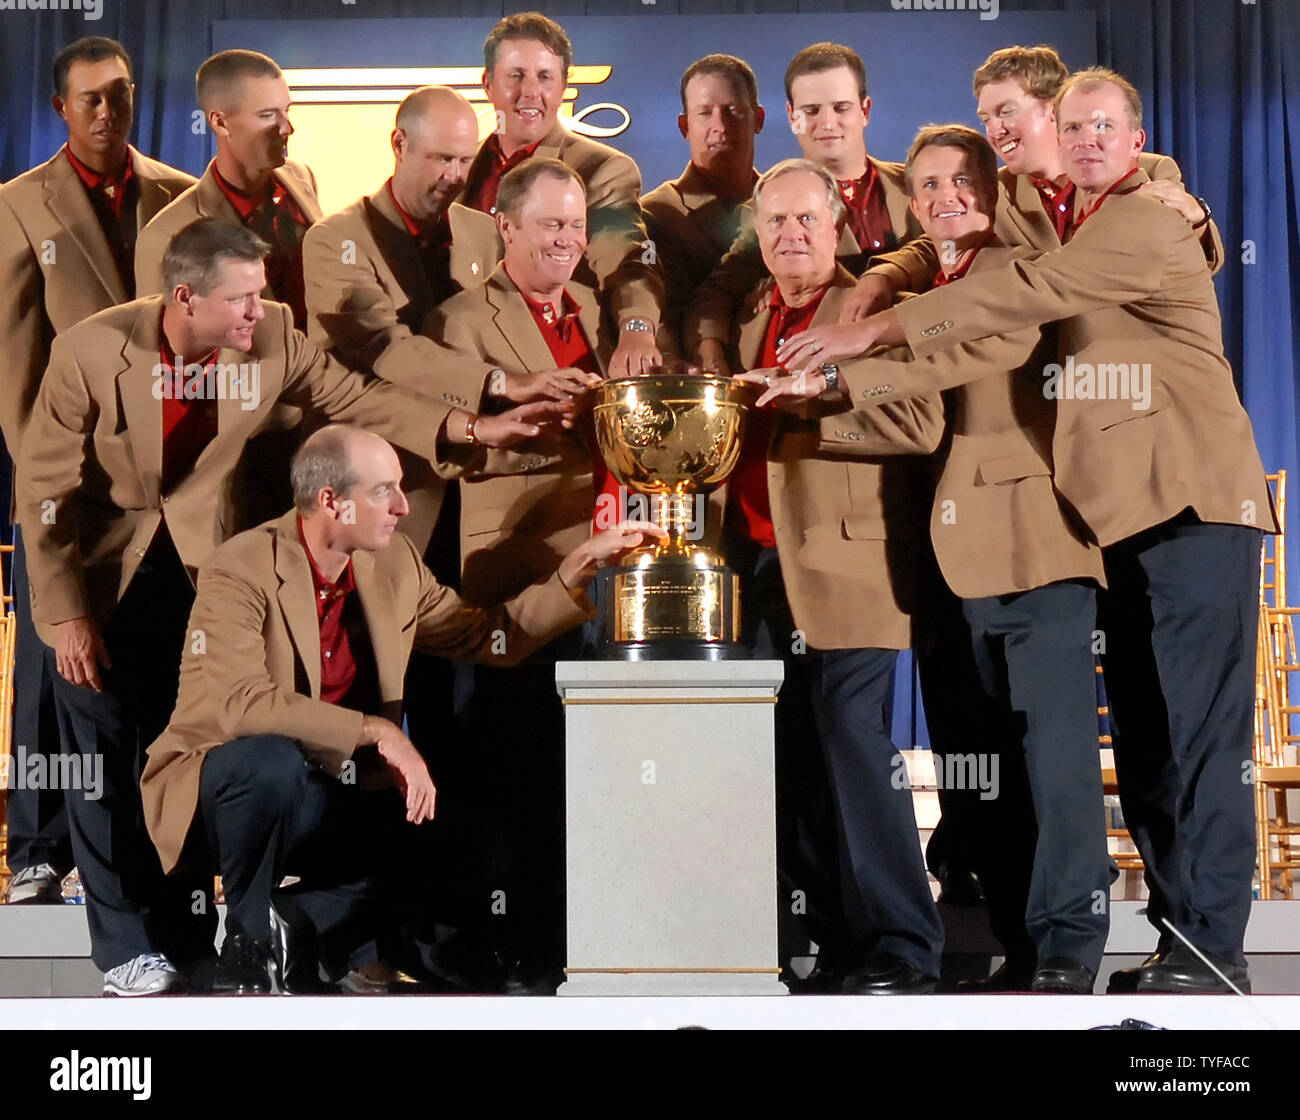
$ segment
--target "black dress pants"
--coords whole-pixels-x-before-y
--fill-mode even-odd
[[[1105,634],[1104,673],[1110,705],[1117,776],[1125,822],[1143,858],[1150,900],[1146,911],[1164,949],[1177,942],[1161,920],[1166,919],[1203,952],[1242,965],[1244,933],[1249,916],[1256,851],[1251,768],[1260,546],[1260,531],[1246,526],[1201,523],[1189,512],[1106,548],[1104,555],[1109,588],[1100,595],[1100,625]]]
[[[145,830],[139,784],[148,746],[163,732],[175,705],[181,656],[194,590],[165,529],[160,534],[138,568],[103,635],[112,668],[101,671],[101,693],[55,676],[55,696],[83,765],[103,774],[97,797],[85,789],[66,793],[73,851],[85,891],[93,961],[106,971],[151,950],[166,953],[178,967],[209,954],[216,920],[210,877],[162,874],[159,857]]]

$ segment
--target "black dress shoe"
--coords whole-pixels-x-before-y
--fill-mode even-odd
[[[211,990],[217,994],[268,994],[271,990],[270,966],[271,948],[269,941],[259,941],[246,934],[235,921],[228,919],[220,957],[212,981]]]
[[[1134,994],[1138,989],[1139,978],[1144,970],[1160,963],[1168,955],[1169,949],[1157,949],[1139,965],[1114,971],[1109,977],[1107,989],[1107,994]]]
[[[786,986],[793,995],[816,995],[839,994],[846,974],[842,965],[828,961],[823,961],[820,956],[807,977],[800,978],[791,970],[787,970]]]
[[[1159,962],[1142,969],[1137,979],[1137,993],[1167,992],[1229,994],[1233,990],[1189,948],[1183,945],[1173,947]],[[1249,994],[1251,989],[1247,968],[1206,955],[1216,968],[1244,993]]]
[[[1069,958],[1057,957],[1048,957],[1035,969],[1029,989],[1034,992],[1050,992],[1072,994],[1092,994],[1095,981],[1095,973],[1085,966]]]
[[[841,989],[845,994],[860,995],[917,995],[932,992],[938,984],[937,977],[928,976],[894,954],[877,952],[865,964],[851,972],[844,978]]]
[[[957,989],[960,993],[1030,992],[1035,970],[1033,964],[1005,961],[990,976],[980,979],[963,980],[958,982]]]

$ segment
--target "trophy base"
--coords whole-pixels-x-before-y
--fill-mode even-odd
[[[619,642],[608,639],[600,651],[600,660],[636,662],[671,660],[690,660],[707,661],[742,660],[751,658],[748,649],[734,642],[714,642],[673,639],[660,639],[640,642]]]
[[[739,577],[708,554],[693,556],[676,555],[640,558],[634,565],[620,566],[611,580],[606,605],[604,658],[616,660],[640,661],[678,659],[710,661],[746,657],[739,645]]]

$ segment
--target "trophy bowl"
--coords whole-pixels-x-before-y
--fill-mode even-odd
[[[648,497],[654,520],[668,533],[667,538],[630,552],[620,561],[607,602],[606,629],[614,655],[631,660],[674,658],[714,659],[736,655],[739,632],[739,583],[719,553],[704,546],[706,495],[724,482],[738,461],[746,415],[757,395],[752,387],[726,377],[662,374],[606,381],[594,391],[593,412],[597,444],[611,473],[626,489]]]

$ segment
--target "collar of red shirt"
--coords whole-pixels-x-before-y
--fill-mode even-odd
[[[485,146],[492,155],[498,166],[514,165],[533,155],[542,143],[542,139],[516,150],[511,156],[507,157],[501,147],[499,135],[494,132],[487,139]]]
[[[535,301],[525,294],[521,289],[520,294],[529,308],[535,319],[548,325],[552,325],[574,319],[581,312],[581,307],[567,290],[563,291],[560,311],[557,317],[555,305],[550,302],[543,303]]]
[[[392,202],[408,233],[417,240],[424,239],[451,241],[451,236],[449,218],[449,211],[444,211],[438,223],[432,230],[427,232],[412,219],[399,202],[393,189],[391,176],[386,185]]]
[[[986,246],[993,240],[994,230],[990,226],[981,241],[976,244],[966,257],[952,273],[945,273],[942,269],[937,273],[933,284],[934,288],[945,286],[958,280],[965,276],[969,270],[980,250]]]
[[[793,307],[784,300],[779,284],[775,284],[768,300],[769,309],[785,314],[813,314],[823,298],[832,285],[828,283],[812,300],[797,307]]]
[[[1126,181],[1141,169],[1138,167],[1133,167],[1108,187],[1096,201],[1085,211],[1074,218],[1070,225],[1069,230],[1071,235],[1076,232],[1087,219],[1099,209],[1103,202]]]
[[[227,182],[214,165],[213,173],[216,183],[236,211],[241,221],[245,221],[257,210],[269,201],[275,206],[279,206],[287,195],[287,189],[273,176],[268,190],[261,198],[250,195]]]
[[[162,364],[175,371],[178,358],[173,351],[162,327],[162,322],[165,312],[159,312],[160,357]],[[187,363],[191,365],[198,364],[206,368],[215,363],[219,350],[215,348],[197,363]]]
[[[858,180],[837,180],[841,194],[847,204],[861,206],[875,188],[878,175],[876,167],[868,160],[867,169]]]
[[[72,167],[88,190],[102,190],[110,198],[114,198],[118,193],[134,176],[133,162],[135,152],[128,144],[128,154],[123,170],[116,176],[91,169],[76,157],[69,146],[65,145],[64,150]]]
[[[318,611],[335,599],[351,593],[355,588],[355,581],[351,557],[338,581],[331,583],[320,573],[304,534],[302,518],[298,516],[296,520],[300,540],[307,558],[313,581],[314,595]]]

